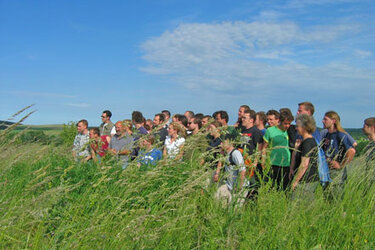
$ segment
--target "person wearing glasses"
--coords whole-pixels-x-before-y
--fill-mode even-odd
[[[117,133],[116,132],[115,126],[111,120],[110,120],[112,115],[111,111],[107,110],[106,110],[104,111],[103,112],[101,117],[102,121],[102,122],[99,128],[100,132],[100,136],[112,136]]]

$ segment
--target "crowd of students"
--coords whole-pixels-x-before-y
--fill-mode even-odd
[[[100,127],[88,128],[87,120],[78,121],[77,128],[78,132],[73,143],[73,155],[77,161],[92,161],[99,162],[105,157],[116,157],[124,169],[133,161],[139,166],[145,165],[153,166],[162,159],[167,160],[181,161],[188,150],[185,146],[189,141],[196,142],[196,137],[204,146],[205,156],[201,160],[200,164],[212,170],[211,183],[220,182],[216,197],[224,197],[230,201],[234,192],[246,188],[248,197],[253,195],[260,181],[266,179],[272,181],[275,187],[281,190],[303,190],[303,193],[312,193],[321,184],[324,188],[333,180],[345,181],[346,175],[346,167],[353,159],[357,142],[341,127],[340,116],[334,111],[327,111],[322,119],[324,129],[320,132],[313,117],[315,109],[312,103],[308,102],[298,103],[298,111],[295,118],[289,108],[264,112],[256,112],[246,105],[239,106],[237,122],[232,126],[228,125],[229,117],[227,112],[222,110],[215,112],[212,116],[187,111],[183,114],[171,114],[168,110],[164,110],[154,116],[153,120],[147,119],[138,111],[134,111],[130,120],[123,120],[112,123],[111,119],[112,113],[107,110],[102,113]],[[368,137],[370,141],[365,150],[368,165],[375,156],[375,116],[364,120],[363,131]]]

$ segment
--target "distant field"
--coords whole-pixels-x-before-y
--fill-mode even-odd
[[[26,130],[31,130],[42,131],[47,135],[55,135],[59,134],[62,130],[63,128],[63,124],[51,124],[49,125],[21,125],[16,127],[15,130],[17,131],[28,129]]]

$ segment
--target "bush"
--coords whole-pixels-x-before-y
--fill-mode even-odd
[[[60,137],[65,145],[72,145],[75,137],[77,133],[76,123],[74,122],[70,122],[67,124],[65,124],[64,123],[62,132],[60,133]]]

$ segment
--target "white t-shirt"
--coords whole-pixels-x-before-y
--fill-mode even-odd
[[[171,142],[171,140],[170,136],[167,136],[165,141],[165,145],[167,152],[167,157],[171,159],[173,159],[179,154],[180,146],[184,144],[185,140],[186,139],[182,137],[178,137],[175,141]]]

